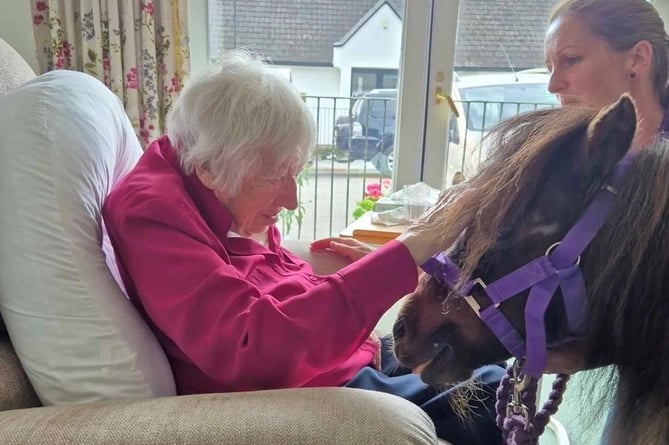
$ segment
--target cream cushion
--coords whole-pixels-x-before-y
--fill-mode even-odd
[[[53,71],[38,77],[0,97],[0,262],[0,310],[18,357],[43,405],[92,402],[98,400],[175,395],[173,378],[166,358],[156,339],[122,292],[111,273],[102,249],[101,206],[110,189],[134,165],[141,154],[141,149],[120,101],[99,81],[85,74],[71,71]],[[112,255],[107,257],[114,268]]]

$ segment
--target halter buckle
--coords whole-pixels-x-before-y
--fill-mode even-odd
[[[471,286],[469,290],[467,295],[463,297],[465,301],[480,319],[481,317],[481,306],[477,300],[473,297],[473,291],[476,286],[480,286],[482,289],[486,289],[487,285],[481,278],[477,278],[471,282]],[[499,303],[493,305],[497,308],[499,307]]]

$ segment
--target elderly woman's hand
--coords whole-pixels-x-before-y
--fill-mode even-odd
[[[463,185],[457,185],[449,188],[442,192],[436,204],[427,209],[406,231],[399,235],[397,239],[406,245],[417,265],[421,265],[435,254],[446,250],[455,242],[466,226],[474,209],[464,209],[463,205],[456,213],[451,211],[460,196],[473,190]]]
[[[370,246],[352,238],[331,237],[328,238],[317,240],[311,243],[310,250],[313,251],[325,250],[327,249],[340,255],[348,258],[352,261],[356,261],[369,253],[373,250]]]

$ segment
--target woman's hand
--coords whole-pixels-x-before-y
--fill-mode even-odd
[[[437,202],[423,213],[408,229],[398,236],[397,240],[405,244],[417,265],[419,266],[436,254],[446,250],[451,246],[466,227],[468,222],[467,218],[454,217],[450,211],[460,195],[469,191],[465,185],[461,185],[451,187],[440,194]]]
[[[359,241],[353,238],[332,237],[318,240],[311,242],[310,249],[313,252],[326,249],[350,259],[351,261],[355,261],[365,256],[373,250],[370,246]]]

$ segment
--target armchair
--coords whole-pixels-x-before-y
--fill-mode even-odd
[[[7,168],[1,169],[0,220],[0,265],[0,311],[7,325],[0,327],[0,444],[36,444],[194,444],[433,444],[437,441],[432,423],[425,413],[413,404],[392,395],[347,388],[286,389],[236,393],[178,396],[174,394],[169,368],[160,367],[166,363],[154,347],[156,339],[146,339],[148,347],[134,347],[136,343],[126,342],[123,346],[131,349],[130,359],[140,363],[142,370],[160,368],[169,375],[157,376],[157,383],[147,374],[140,390],[133,392],[131,382],[118,393],[106,393],[99,388],[113,387],[118,376],[114,367],[90,367],[95,382],[66,369],[83,354],[70,350],[83,342],[90,348],[107,341],[103,338],[84,338],[89,325],[94,329],[109,323],[124,336],[149,332],[136,314],[128,312],[128,305],[114,310],[124,323],[135,323],[132,329],[113,324],[114,320],[90,319],[76,335],[82,336],[71,343],[60,343],[53,338],[67,330],[60,325],[80,316],[59,313],[55,323],[46,315],[22,314],[27,300],[15,301],[13,294],[44,283],[41,267],[65,260],[51,251],[45,242],[43,255],[35,245],[21,245],[21,236],[8,235],[26,227],[11,223],[12,218],[24,218],[36,234],[49,240],[53,231],[81,213],[96,225],[92,233],[97,256],[101,258],[100,201],[82,201],[77,209],[66,201],[48,202],[63,213],[46,215],[33,205],[33,199],[53,187],[54,172],[47,168],[35,175],[31,163],[15,163],[17,152],[27,160],[41,155],[32,144],[17,145],[23,135],[31,136],[50,124],[46,117],[27,131],[18,125],[24,114],[31,112],[8,102],[28,81],[39,94],[32,70],[10,46],[0,39],[0,129],[0,147],[3,163],[11,157],[22,181],[12,181]],[[101,284],[114,281],[85,259],[80,266],[88,273],[83,282],[67,274],[64,266],[46,282],[49,293],[27,292],[28,298],[49,310],[60,296],[54,289],[63,286],[73,292],[96,293]],[[61,110],[71,122],[83,121],[91,131],[101,131],[114,120],[104,115],[106,108],[100,104],[97,118]],[[321,254],[313,256],[316,268],[322,272],[341,265]],[[74,142],[50,148],[49,155],[55,158],[69,156],[67,152]],[[65,236],[66,247],[75,260],[85,258],[77,245]],[[46,367],[37,366],[42,353],[64,357],[61,362],[48,362]],[[119,157],[106,166],[115,171],[101,170],[101,174],[116,178]],[[31,355],[31,348],[43,341],[52,349]],[[39,318],[34,328],[21,326],[21,319],[30,317]],[[311,256],[304,245],[292,244],[292,248]],[[81,305],[93,304],[89,298]],[[33,260],[25,262],[24,253]],[[20,187],[23,195],[14,194]],[[78,135],[70,135],[75,143]],[[23,264],[18,272],[15,265]]]

